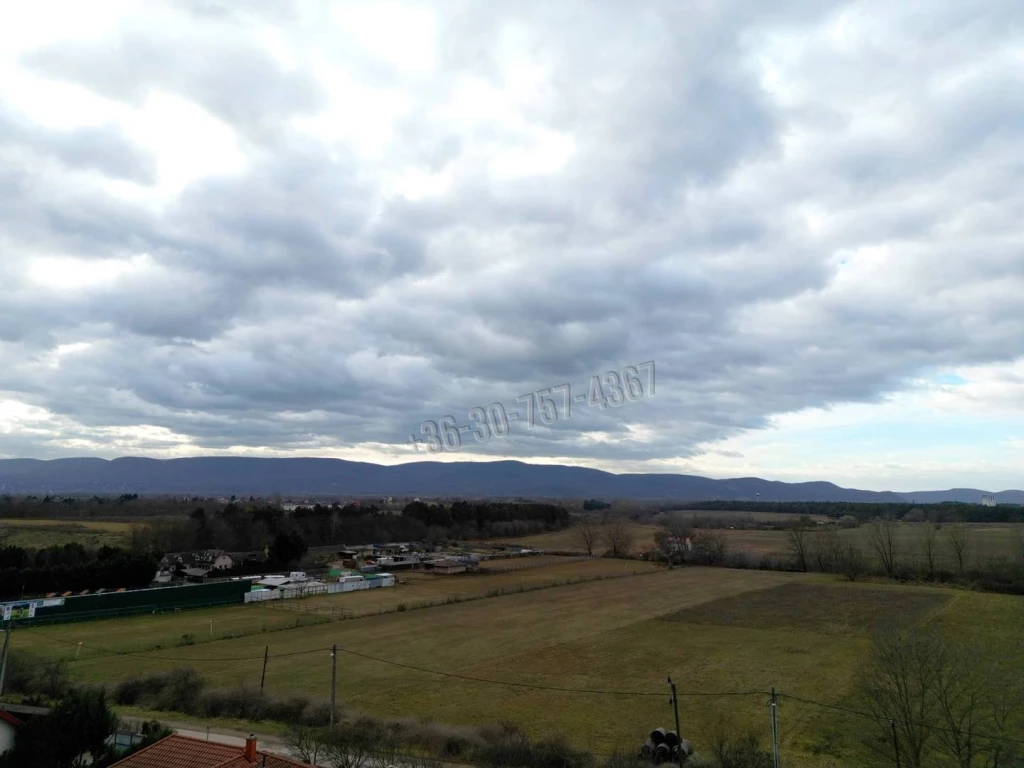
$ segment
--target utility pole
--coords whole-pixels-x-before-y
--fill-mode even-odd
[[[265,646],[265,652],[261,679],[260,692],[261,697],[264,690],[265,678],[267,666],[269,651],[269,646]]]
[[[2,697],[9,649],[10,641],[14,628],[14,621],[9,621],[5,634],[2,655],[2,660],[0,660],[0,697]]]
[[[771,726],[773,745],[773,754],[774,768],[780,768],[780,759],[778,741],[778,731],[777,716],[778,700],[773,686],[771,689],[771,698],[769,704],[771,712]]]
[[[332,661],[331,688],[331,700],[330,723],[331,730],[333,729],[335,722],[336,679],[337,657],[337,646],[335,643],[332,647],[331,657]]]
[[[897,732],[894,719],[890,719],[889,723],[891,727],[893,737],[895,756],[895,760],[896,768],[900,768],[901,766],[900,753]]]
[[[677,755],[679,768],[683,768],[684,755],[681,742],[682,736],[680,729],[676,686],[669,675],[667,679],[671,689],[671,702],[674,708],[675,728],[678,741],[677,748]]]

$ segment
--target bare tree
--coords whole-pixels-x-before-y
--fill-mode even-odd
[[[712,717],[709,731],[708,750],[716,760],[716,764],[722,768],[770,768],[772,761],[771,753],[763,749],[760,735],[757,730],[750,728],[749,724],[741,723],[729,716],[720,713]]]
[[[669,515],[662,521],[662,529],[656,535],[656,542],[661,550],[671,562],[684,562],[694,535],[694,530],[690,520],[682,515]]]
[[[863,575],[866,569],[866,565],[863,553],[859,546],[853,542],[849,542],[841,549],[838,561],[839,570],[844,574],[849,581],[856,581],[859,577]]]
[[[626,557],[631,553],[635,543],[634,533],[628,519],[620,516],[607,518],[604,528],[604,537],[612,557]]]
[[[298,725],[293,725],[288,731],[285,738],[285,744],[293,754],[304,762],[316,765],[319,758],[324,757],[330,741],[329,731],[327,729]]]
[[[336,768],[368,768],[376,749],[375,738],[377,734],[373,731],[361,731],[358,727],[346,726],[340,726],[328,732],[327,743],[321,752],[325,762]]]
[[[584,550],[588,556],[593,556],[595,547],[597,546],[600,536],[600,527],[590,515],[585,515],[578,520],[572,530],[574,540],[577,546]]]
[[[956,565],[958,574],[962,576],[964,574],[969,547],[969,529],[962,524],[954,524],[946,528],[947,543],[953,556],[954,561]]]
[[[842,545],[835,530],[829,526],[814,533],[812,537],[812,550],[819,569],[824,573],[832,572],[837,569],[839,561],[842,555]]]
[[[900,764],[916,768],[935,761],[932,751],[936,750],[953,759],[958,768],[994,768],[1016,764],[1012,742],[1006,740],[1019,715],[1023,700],[1020,678],[1005,668],[988,649],[973,645],[959,644],[934,631],[896,628],[877,636],[868,661],[860,674],[862,703],[877,719],[880,734],[876,744],[882,753],[890,755],[898,749]]]
[[[937,554],[937,547],[938,529],[933,523],[927,523],[921,526],[922,535],[920,541],[921,551],[927,571],[928,575],[934,574]]]
[[[697,561],[710,565],[719,565],[724,562],[727,549],[727,539],[720,531],[705,529],[698,534],[694,543],[694,552]]]
[[[960,768],[973,768],[987,745],[979,736],[979,732],[984,733],[992,712],[991,705],[995,688],[991,672],[983,660],[985,656],[983,649],[961,647],[948,650],[936,691],[936,695],[943,728],[936,730],[936,735]]]
[[[398,740],[392,737],[383,737],[379,741],[373,748],[370,755],[369,764],[369,768],[395,768],[400,762],[402,757],[400,747]]]
[[[898,550],[896,537],[897,523],[889,517],[871,522],[868,528],[870,544],[877,555],[888,577],[894,577],[898,568]]]
[[[948,643],[936,695],[941,720],[936,735],[946,751],[955,761],[958,768],[973,768],[980,765],[989,768],[1018,764],[1019,752],[1013,745],[1011,723],[1016,721],[1024,703],[1024,691],[1019,670],[1007,664],[978,643]]]
[[[808,531],[801,526],[796,525],[787,531],[787,536],[789,551],[798,569],[805,572],[808,570],[808,562],[809,548]]]
[[[875,717],[880,737],[875,744],[882,754],[898,753],[897,763],[908,768],[923,768],[930,742],[934,737],[933,726],[938,718],[938,709],[935,694],[944,660],[941,642],[936,635],[895,626],[876,637],[867,661],[859,677],[861,704]],[[893,739],[893,728],[897,737]]]

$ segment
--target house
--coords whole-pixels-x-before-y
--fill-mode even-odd
[[[180,735],[172,734],[112,765],[112,768],[310,768],[310,764],[258,749],[257,740],[254,735],[250,735],[243,746],[234,746]]]
[[[265,552],[257,550],[256,551],[236,552],[229,552],[225,554],[233,560],[233,567],[237,567],[246,563],[251,563],[262,562],[266,559]]]
[[[228,570],[234,566],[234,562],[231,556],[222,550],[204,550],[206,551],[197,552],[194,557],[194,562],[197,567],[202,567],[208,570]]]
[[[9,712],[5,709],[0,709],[0,754],[5,753],[13,747],[17,729],[23,726],[23,722]]]
[[[168,553],[163,556],[158,565],[162,570],[173,570],[178,566],[183,564],[188,553]]]

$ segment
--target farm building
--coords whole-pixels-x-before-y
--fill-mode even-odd
[[[269,575],[259,580],[255,581],[255,586],[271,589],[278,589],[288,587],[294,587],[308,583],[310,580],[305,572],[298,571],[294,571],[286,575]]]
[[[453,559],[446,558],[437,560],[429,561],[425,564],[430,571],[437,574],[452,575],[466,572],[467,568],[466,563]]]

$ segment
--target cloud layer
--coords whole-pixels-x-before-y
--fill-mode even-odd
[[[928,393],[932,377],[955,370],[978,385],[1018,375],[1024,354],[1024,185],[1024,11],[1018,2],[766,3],[519,3],[496,7],[458,2],[247,4],[188,2],[105,8],[87,17],[19,9],[0,44],[0,242],[0,455],[271,452],[398,460],[416,456],[408,435],[447,413],[466,425],[470,409],[564,383],[584,393],[592,375],[654,359],[658,394],[614,409],[575,407],[571,419],[470,446],[459,457],[499,455],[610,466],[787,472],[772,462],[741,463],[742,446],[723,444],[776,428],[787,415]],[[1006,440],[1024,439],[1024,404],[1018,396],[974,415],[1001,422]],[[993,482],[1013,474],[996,467]],[[883,475],[859,476],[870,487]]]

